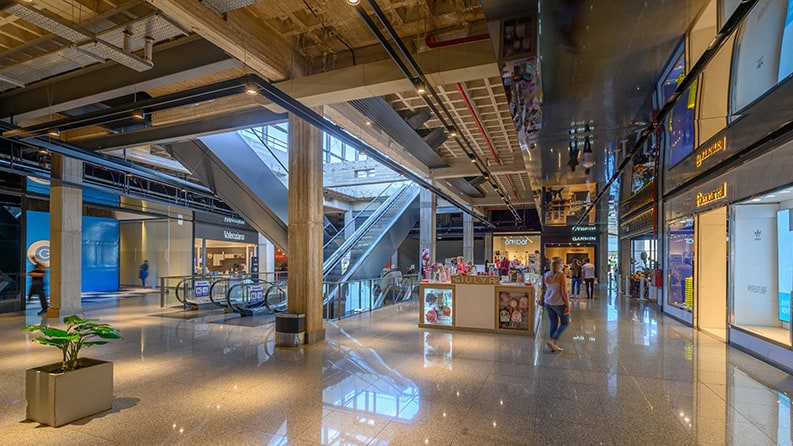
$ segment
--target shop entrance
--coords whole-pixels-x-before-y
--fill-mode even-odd
[[[700,214],[696,217],[696,250],[697,255],[696,270],[696,286],[697,306],[694,313],[695,325],[700,329],[724,341],[727,340],[727,229],[727,215],[726,206]]]

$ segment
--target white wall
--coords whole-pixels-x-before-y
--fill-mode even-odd
[[[735,218],[730,238],[733,242],[734,307],[734,325],[779,326],[778,318],[777,245],[777,231],[776,212],[778,207],[775,203],[768,205],[745,205],[735,206],[734,213]]]

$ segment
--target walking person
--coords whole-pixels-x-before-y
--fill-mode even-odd
[[[582,267],[583,277],[585,284],[587,299],[593,299],[594,297],[595,266],[590,260],[589,258],[586,258],[583,266]]]
[[[580,291],[582,276],[582,269],[581,262],[577,259],[573,259],[571,270],[571,298],[578,298]]]
[[[570,305],[566,285],[565,277],[562,272],[563,264],[562,258],[555,257],[551,260],[550,271],[546,272],[543,278],[544,286],[544,300],[545,306],[550,322],[550,328],[549,339],[545,344],[550,348],[552,352],[561,352],[564,350],[557,345],[557,340],[567,328],[569,324],[569,315]]]
[[[44,284],[44,280],[46,276],[46,270],[43,264],[35,257],[29,258],[34,265],[34,267],[29,274],[32,279],[28,295],[28,301],[31,301],[33,295],[38,295],[42,309],[37,315],[46,315],[49,306]]]
[[[143,288],[146,288],[146,280],[149,274],[149,267],[148,260],[144,260],[143,264],[140,265],[139,270],[139,276]]]

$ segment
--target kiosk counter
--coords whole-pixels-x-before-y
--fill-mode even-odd
[[[531,284],[513,283],[502,283],[498,276],[451,276],[451,283],[435,282],[421,282],[420,287],[420,301],[419,328],[441,328],[445,329],[533,335],[538,324],[534,288]]]

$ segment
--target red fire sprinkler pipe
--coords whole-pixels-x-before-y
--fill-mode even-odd
[[[501,163],[487,134],[484,129],[480,120],[461,83],[457,81],[456,86],[476,124],[480,132],[489,148],[494,159],[499,165]],[[507,175],[502,175],[509,185],[516,199],[520,198],[514,185]]]
[[[435,49],[458,45],[474,42],[486,40],[490,38],[489,34],[483,34],[459,38],[452,39],[441,41],[436,40],[435,36],[430,34],[425,39],[425,43],[428,48]]]

